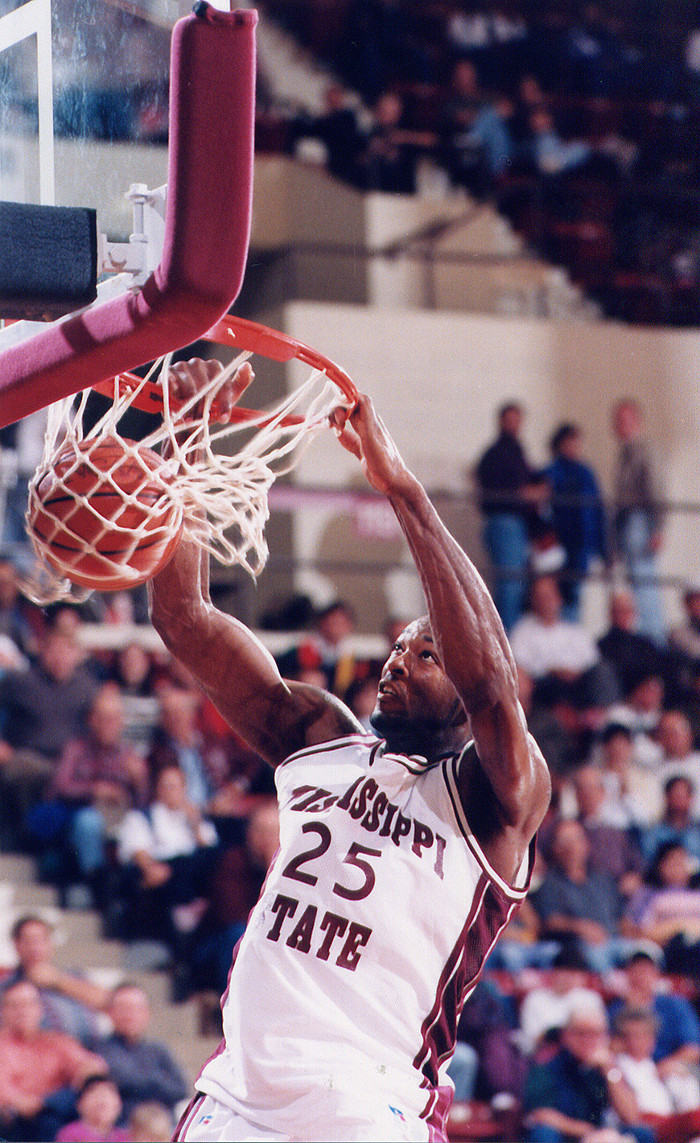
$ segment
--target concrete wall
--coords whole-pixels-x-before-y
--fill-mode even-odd
[[[367,310],[360,307],[293,303],[267,318],[337,360],[374,399],[412,468],[431,491],[463,492],[466,472],[493,436],[493,410],[504,400],[515,397],[526,405],[525,441],[533,461],[546,463],[548,435],[562,419],[578,421],[586,429],[588,454],[607,491],[616,447],[609,428],[609,407],[621,394],[635,394],[647,407],[650,434],[657,449],[670,500],[698,504],[700,398],[700,333],[689,331],[639,331],[611,323],[586,324],[401,310]],[[363,556],[390,563],[403,551],[388,519],[346,519],[343,526],[314,509],[297,514],[294,530],[296,553],[303,558]],[[315,485],[362,487],[356,464],[330,435],[316,440],[298,473],[298,480]],[[670,576],[700,576],[696,514],[681,511],[670,514],[661,569]],[[411,589],[393,583],[367,600],[366,586],[343,579],[334,585],[350,594],[376,617],[383,607],[399,608],[412,602]],[[478,520],[465,504],[464,517],[452,506],[452,525],[480,562],[484,560],[478,541]],[[605,593],[592,586],[586,596],[587,616],[596,628],[603,628]],[[678,615],[678,592],[670,588],[665,595],[669,619]]]

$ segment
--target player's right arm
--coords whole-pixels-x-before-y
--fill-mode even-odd
[[[271,655],[253,633],[239,621],[215,608],[211,602],[208,590],[208,555],[194,542],[183,539],[168,565],[148,584],[152,622],[169,650],[192,674],[225,719],[252,748],[274,766],[297,750],[349,734],[362,732],[361,726],[340,700],[316,687],[283,680]]]

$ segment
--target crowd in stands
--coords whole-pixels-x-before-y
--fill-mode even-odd
[[[326,7],[307,0],[282,5],[269,0],[266,8],[327,63],[347,89],[334,85],[325,114],[297,116],[281,131],[266,132],[266,114],[261,115],[259,144],[296,150],[301,138],[312,134],[325,145],[329,171],[362,189],[409,193],[417,189],[425,163],[443,172],[449,184],[493,201],[544,257],[567,266],[574,279],[593,295],[607,314],[635,321],[695,325],[700,274],[700,155],[698,151],[700,13],[694,4],[672,5],[667,13],[639,3],[604,5],[588,1],[574,4],[412,3],[407,0],[345,0]]]
[[[700,12],[693,3],[674,3],[668,13],[645,3],[494,3],[399,0],[268,0],[259,6],[312,51],[332,76],[323,113],[292,107],[259,75],[257,148],[303,154],[306,139],[319,141],[330,173],[360,189],[413,194],[426,164],[447,185],[462,187],[479,199],[489,197],[544,258],[563,264],[609,315],[636,321],[695,325],[700,284]],[[122,9],[88,0],[86,17],[76,22],[72,4],[56,3],[54,16],[61,53],[55,126],[58,135],[167,143],[168,31]],[[3,106],[35,120],[38,101],[26,67],[15,67],[1,77]],[[106,53],[117,62],[105,73],[102,64]]]

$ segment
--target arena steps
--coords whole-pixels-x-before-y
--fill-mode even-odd
[[[211,999],[203,1005],[198,996],[178,1005],[171,1002],[172,986],[170,973],[161,967],[166,949],[154,945],[138,944],[131,946],[115,940],[106,940],[102,934],[101,917],[89,908],[58,908],[55,888],[37,883],[34,860],[23,855],[0,853],[0,966],[12,966],[14,954],[9,934],[13,921],[26,912],[39,912],[55,925],[57,937],[56,962],[65,969],[81,969],[108,987],[123,979],[136,980],[146,991],[151,1001],[153,1020],[149,1036],[166,1044],[183,1071],[188,1084],[192,1083],[202,1065],[217,1045],[219,1036],[211,1021],[209,1034],[201,1035],[202,1012],[210,1016]]]

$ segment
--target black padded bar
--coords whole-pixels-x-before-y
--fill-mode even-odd
[[[96,211],[92,209],[33,205],[0,201],[0,317],[34,320],[52,320],[91,303],[97,297],[97,228]]]

